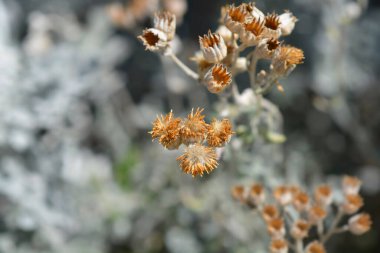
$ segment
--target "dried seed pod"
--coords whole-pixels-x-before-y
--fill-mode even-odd
[[[232,80],[231,74],[227,69],[226,67],[221,64],[216,64],[206,73],[204,77],[204,81],[208,90],[212,93],[217,93],[215,94],[222,92],[225,88],[229,86]]]
[[[201,50],[206,61],[213,63],[217,63],[220,62],[226,57],[227,53],[227,48],[225,43],[223,39],[219,34],[212,33],[209,30],[208,34],[203,36],[204,37],[199,37],[199,41]]]

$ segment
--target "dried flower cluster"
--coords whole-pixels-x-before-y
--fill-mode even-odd
[[[344,201],[335,201],[333,196],[337,193],[329,185],[321,185],[315,188],[313,195],[310,195],[297,186],[293,185],[287,186],[284,185],[274,188],[272,194],[274,203],[271,204],[269,197],[263,186],[259,184],[254,184],[247,188],[241,185],[235,186],[232,190],[233,197],[246,205],[259,211],[266,224],[268,233],[272,240],[269,248],[271,253],[285,253],[291,250],[297,253],[322,253],[326,252],[324,245],[332,235],[348,231],[356,235],[360,235],[368,231],[371,227],[371,219],[369,215],[365,213],[360,213],[355,215],[363,205],[363,201],[359,193],[361,181],[355,177],[345,176],[342,181],[341,191],[344,197]],[[340,226],[340,222],[345,215],[354,215],[348,219],[348,223]],[[313,228],[317,233],[319,238],[310,238],[310,232]],[[326,219],[333,219],[332,223],[327,227]],[[304,248],[303,241],[311,241]],[[337,208],[336,212],[332,211]]]
[[[202,175],[210,172],[217,167],[218,163],[215,148],[223,147],[230,139],[233,133],[231,122],[227,119],[219,120],[213,119],[210,124],[206,123],[202,114],[203,109],[198,108],[194,111],[193,109],[187,117],[183,119],[175,117],[172,111],[164,116],[157,117],[153,124],[153,128],[150,133],[153,139],[158,139],[161,145],[170,150],[178,149],[182,143],[186,147],[183,155],[180,156],[176,159],[180,162],[180,166],[184,172],[193,176]]]

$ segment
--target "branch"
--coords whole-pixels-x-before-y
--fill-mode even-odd
[[[172,59],[174,63],[176,63],[178,67],[182,69],[185,73],[186,74],[192,78],[198,81],[199,79],[199,75],[192,70],[185,64],[174,54],[171,52],[166,55],[168,56]]]

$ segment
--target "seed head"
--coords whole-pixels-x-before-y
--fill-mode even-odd
[[[288,251],[288,243],[283,239],[275,239],[271,241],[270,248],[270,252],[273,253],[287,253]]]
[[[370,230],[372,223],[372,221],[370,215],[365,213],[361,213],[354,216],[349,219],[349,228],[350,232],[356,235],[360,235],[365,233]]]
[[[163,116],[163,115],[157,117],[153,124],[153,128],[151,132],[149,132],[152,136],[153,140],[158,138],[159,142],[167,149],[178,149],[181,143],[180,128],[181,123],[181,119],[175,118],[173,113],[171,110],[167,115]]]
[[[323,246],[320,242],[316,241],[312,241],[314,242],[309,243],[306,248],[305,251],[305,253],[326,253],[326,252]]]
[[[203,109],[197,108],[195,112],[194,112],[193,108],[191,112],[183,122],[180,132],[183,144],[188,145],[195,143],[202,143],[205,139],[209,127],[204,120],[205,115],[202,115]]]
[[[225,88],[229,86],[232,80],[231,74],[225,66],[221,64],[216,64],[205,74],[204,81],[208,90],[212,93],[216,94],[222,92]]]
[[[264,22],[262,19],[258,18],[259,19],[254,18],[249,22],[244,24],[244,26],[240,33],[240,37],[243,43],[250,46],[254,46],[258,44],[261,38],[262,33],[264,29]]]
[[[227,48],[225,43],[223,39],[219,34],[212,33],[209,30],[208,34],[203,36],[204,37],[199,37],[199,41],[201,50],[206,61],[213,63],[217,63],[221,61],[226,57],[227,53]]]
[[[138,39],[142,41],[144,46],[146,50],[153,51],[163,51],[167,46],[168,39],[166,34],[160,30],[159,30],[155,28],[150,28],[148,29],[144,29],[143,34],[139,36],[138,35]]]

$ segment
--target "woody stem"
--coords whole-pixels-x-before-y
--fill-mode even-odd
[[[175,54],[171,53],[169,53],[168,56],[172,59],[174,63],[176,63],[178,67],[182,69],[187,75],[196,80],[199,80],[199,75],[192,70],[178,58]]]

